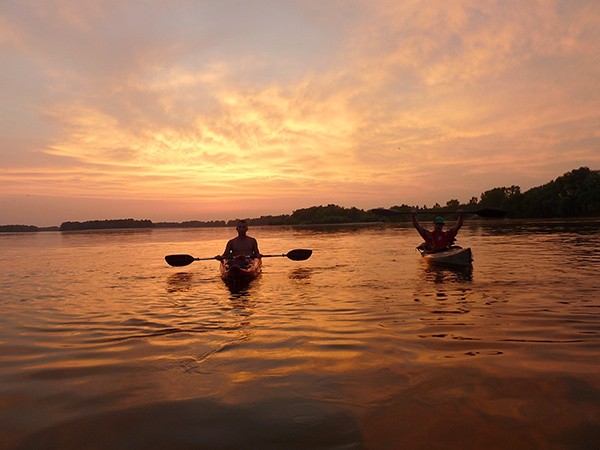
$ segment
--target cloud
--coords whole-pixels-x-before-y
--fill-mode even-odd
[[[233,204],[256,201],[291,206],[289,198],[302,205],[319,200],[369,206],[400,197],[399,202],[431,203],[459,196],[463,201],[495,185],[544,182],[578,165],[598,165],[598,132],[599,8],[594,1],[482,2],[471,0],[444,3],[408,1],[361,2],[212,2],[33,2],[28,8],[16,2],[0,9],[0,56],[7,70],[0,78],[11,89],[0,111],[0,150],[9,165],[0,183],[12,193],[54,193],[61,196],[119,197]]]

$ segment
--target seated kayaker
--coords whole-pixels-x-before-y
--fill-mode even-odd
[[[218,260],[242,257],[255,258],[260,258],[261,256],[256,239],[247,235],[248,226],[246,220],[239,220],[236,227],[238,236],[228,241],[223,254],[215,257]]]
[[[411,214],[413,226],[415,227],[425,242],[420,247],[429,251],[438,251],[449,247],[453,245],[457,234],[463,223],[463,218],[462,211],[458,211],[458,219],[455,225],[448,230],[444,230],[445,222],[444,218],[440,216],[435,217],[434,221],[434,229],[431,231],[424,228],[418,221],[416,217],[417,211],[413,210]]]

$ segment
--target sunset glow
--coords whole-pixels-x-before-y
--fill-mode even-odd
[[[206,220],[290,213],[295,209],[329,203],[366,208],[399,204],[431,204],[457,198],[464,202],[488,189],[516,184],[524,190],[547,182],[576,167],[600,168],[599,93],[600,4],[596,1],[480,2],[349,1],[345,2],[134,1],[39,1],[29,2],[5,1],[0,6],[0,161],[0,224],[58,225],[63,221],[127,217],[161,220]]]

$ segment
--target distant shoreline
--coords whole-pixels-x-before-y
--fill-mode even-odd
[[[501,209],[507,213],[508,218],[541,219],[591,218],[600,216],[600,170],[591,170],[586,167],[580,167],[544,185],[530,189],[522,193],[519,186],[501,187],[492,189],[482,193],[480,199],[473,197],[468,203],[462,204],[456,199],[449,200],[444,207],[436,203],[432,208],[406,205],[394,206],[390,208],[402,213],[388,221],[397,222],[409,222],[412,209],[418,212],[451,215],[460,210],[467,212],[476,208]],[[276,225],[326,225],[382,222],[381,218],[371,210],[367,211],[353,207],[347,208],[332,204],[298,209],[291,214],[272,215],[246,219],[251,226]],[[31,225],[0,225],[0,232],[78,231],[91,230],[157,228],[204,228],[233,226],[238,220],[189,221],[181,222],[153,222],[147,219],[129,219],[94,220],[81,222],[63,222],[60,226],[42,227]]]
[[[28,228],[25,230],[14,229],[13,225],[9,231],[6,226],[0,226],[0,233],[39,233],[48,232],[75,233],[117,231],[148,231],[164,229],[185,229],[230,228],[235,227],[235,221],[231,221],[226,224],[219,226],[196,226],[192,227],[183,225],[156,226],[138,227],[128,227],[118,228],[114,227],[61,230],[58,226],[46,227],[35,227],[35,229],[31,229],[32,226],[22,226]],[[512,224],[525,223],[553,223],[578,222],[591,222],[600,221],[600,215],[598,216],[560,217],[530,218],[514,218],[490,219],[474,218],[469,221],[488,222],[505,221]],[[315,223],[293,224],[263,224],[253,225],[256,227],[271,227],[317,228],[359,226],[371,226],[402,223],[409,224],[409,220],[392,222],[386,221],[357,222]]]

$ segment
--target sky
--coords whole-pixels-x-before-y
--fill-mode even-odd
[[[366,209],[404,204],[424,206],[456,199],[464,203],[492,188],[519,185],[522,191],[544,184],[581,165],[600,170],[600,3],[596,0],[253,0],[0,0],[0,224],[59,225],[65,221],[131,218],[157,221],[220,220],[292,213],[296,209],[329,204]]]

